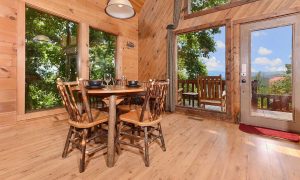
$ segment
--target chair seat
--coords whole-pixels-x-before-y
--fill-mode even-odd
[[[117,108],[120,112],[124,113],[132,111],[132,110],[141,109],[141,106],[135,105],[118,105]]]
[[[160,116],[157,120],[151,121],[151,113],[149,111],[145,111],[144,114],[144,121],[142,122],[139,121],[140,115],[142,110],[141,109],[137,109],[135,110],[131,110],[130,112],[120,115],[119,119],[122,121],[134,124],[140,126],[151,126],[155,125],[161,121],[162,119]]]
[[[200,103],[211,104],[217,104],[221,105],[223,100],[200,100]]]
[[[100,111],[96,109],[92,109],[91,111],[94,120],[92,121],[94,122],[89,122],[89,119],[87,113],[84,113],[82,117],[82,122],[77,122],[70,120],[69,119],[69,124],[74,127],[79,128],[90,128],[100,124],[108,121],[108,114],[102,111]]]

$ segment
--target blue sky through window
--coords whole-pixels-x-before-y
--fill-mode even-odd
[[[218,29],[222,32],[215,34],[213,38],[216,44],[216,52],[210,53],[208,59],[204,59],[204,62],[207,68],[209,77],[210,76],[216,76],[221,74],[223,79],[225,79],[225,72],[226,62],[225,64],[226,56],[226,39],[225,41],[226,35],[226,31],[225,26],[223,26]]]
[[[275,28],[256,31],[251,32],[251,68],[252,74],[256,74],[257,72],[270,73],[282,73],[286,71],[285,64],[291,64],[292,48],[292,37],[293,39],[292,30],[292,26],[283,26]]]

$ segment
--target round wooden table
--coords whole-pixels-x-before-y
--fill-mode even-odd
[[[109,110],[108,131],[108,142],[107,147],[108,145],[107,158],[107,165],[108,167],[112,167],[114,166],[115,148],[115,138],[116,112],[116,96],[119,95],[125,95],[138,93],[145,92],[145,90],[143,87],[135,88],[130,88],[126,86],[109,86],[108,88],[100,89],[90,89],[86,92],[89,94],[108,96],[109,96]]]

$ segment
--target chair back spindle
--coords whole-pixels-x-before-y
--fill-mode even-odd
[[[160,118],[164,111],[164,106],[166,95],[167,90],[169,83],[168,81],[164,82],[153,82],[149,85],[147,86],[147,90],[144,103],[143,102],[142,110],[139,121],[142,122],[144,121],[145,113],[148,113],[148,118],[150,115],[150,121],[153,121],[158,119],[159,118]]]
[[[89,122],[93,122],[93,117],[92,115],[90,106],[88,101],[86,89],[84,84],[87,83],[83,80],[79,80],[78,82],[64,82],[60,79],[57,79],[57,87],[65,108],[69,115],[71,120],[79,123],[83,122],[83,113],[87,113],[88,118]],[[77,102],[74,93],[76,90],[78,93],[78,89],[80,93],[77,94]],[[79,108],[80,105],[82,109]]]
[[[57,82],[57,87],[60,95],[62,99],[63,104],[70,117],[71,120],[76,121],[80,121],[81,117],[81,114],[76,103],[75,98],[73,92],[73,88],[74,86],[78,86],[78,83],[74,82],[65,83],[60,79],[58,77]]]
[[[93,118],[90,106],[89,101],[87,94],[87,90],[85,85],[87,81],[88,80],[79,79],[79,88],[81,92],[82,100],[83,105],[86,113],[87,113],[89,121],[89,122],[93,122]]]

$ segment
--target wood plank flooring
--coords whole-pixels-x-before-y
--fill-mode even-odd
[[[268,179],[272,180],[277,179],[300,179],[300,145],[294,143],[247,134],[239,131],[237,125],[225,122],[209,120],[180,114],[172,114],[167,115],[162,125],[164,131],[167,148],[167,152],[163,152],[157,144],[153,144],[150,149],[150,167],[146,169],[141,155],[136,151],[127,151],[123,150],[121,155],[117,157],[117,161],[114,168],[106,168],[106,153],[100,152],[90,159],[85,172],[81,174],[78,171],[79,158],[80,153],[74,150],[66,159],[62,159],[61,155],[68,128],[67,122],[63,118],[51,117],[20,122],[14,127],[0,129],[0,179],[123,179],[141,179],[145,180],[150,179],[205,179],[224,179],[228,180],[239,179]]]

